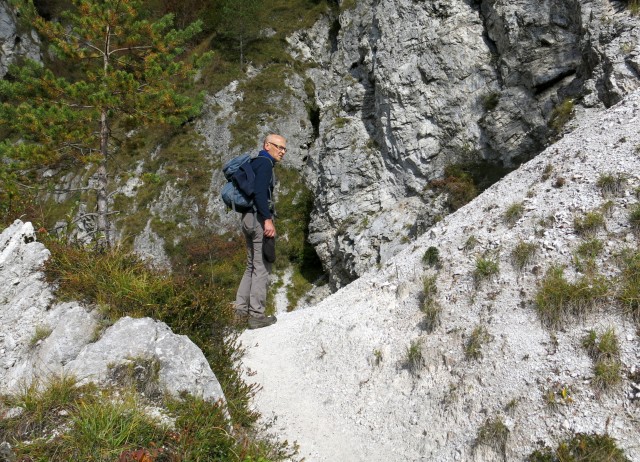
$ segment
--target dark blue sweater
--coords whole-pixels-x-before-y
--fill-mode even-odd
[[[265,219],[271,219],[272,215],[269,205],[269,201],[272,197],[273,189],[272,181],[274,160],[267,151],[261,150],[258,156],[250,162],[255,174],[254,192],[254,201],[258,214]]]

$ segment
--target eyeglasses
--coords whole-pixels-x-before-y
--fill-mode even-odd
[[[286,147],[276,144],[272,142],[267,142],[272,145],[281,151],[286,153],[287,149]]]

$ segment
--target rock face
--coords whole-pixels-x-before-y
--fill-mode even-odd
[[[173,334],[166,324],[148,318],[134,319],[127,317],[121,319],[96,339],[99,318],[96,313],[77,303],[55,303],[51,288],[45,280],[40,268],[50,254],[43,244],[36,242],[36,235],[31,224],[17,221],[0,234],[0,302],[0,393],[16,392],[23,386],[37,379],[44,381],[53,374],[72,374],[83,382],[110,383],[117,379],[119,367],[130,365],[134,367],[147,366],[154,370],[146,372],[150,379],[157,380],[157,389],[177,395],[183,391],[210,400],[224,399],[221,387],[201,351],[185,336]]]
[[[640,250],[640,234],[629,218],[640,209],[640,131],[640,90],[606,111],[584,115],[578,128],[484,192],[473,201],[441,221],[378,270],[374,269],[312,308],[281,314],[276,324],[264,329],[244,332],[240,340],[248,347],[244,363],[252,371],[246,378],[261,385],[256,407],[267,418],[276,416],[274,430],[285,439],[297,441],[307,461],[473,461],[524,460],[542,444],[554,447],[574,432],[607,434],[614,438],[630,460],[640,460],[637,393],[640,368],[640,341],[637,326],[628,312],[638,301],[622,306],[613,296],[620,291],[623,252]],[[561,267],[569,284],[596,272],[607,279],[607,294],[580,315],[564,312],[556,330],[542,321],[535,301],[549,269]],[[611,328],[619,344],[620,382],[603,392],[596,384],[598,375],[583,341],[591,329],[599,335]],[[442,309],[439,321],[430,332],[425,314],[425,276],[436,280],[430,299]],[[580,222],[589,214],[603,216],[604,226],[582,236]],[[532,258],[519,267],[515,250],[519,243],[529,243],[535,250]],[[429,266],[422,259],[431,246],[438,251],[440,263]],[[580,247],[600,242],[601,248],[591,262]],[[480,272],[480,261],[494,261],[497,271],[492,274]],[[486,438],[489,428],[501,429],[502,438]],[[611,178],[621,181],[616,188],[603,187]]]
[[[307,73],[314,80],[320,116],[319,136],[311,151],[310,165],[315,183],[316,201],[310,237],[337,287],[363,274],[370,266],[382,263],[403,248],[407,240],[433,224],[436,216],[444,213],[436,200],[424,191],[428,182],[442,174],[445,165],[486,159],[509,166],[533,157],[545,147],[552,133],[547,124],[554,116],[554,108],[569,97],[582,109],[609,106],[640,85],[638,69],[640,63],[639,18],[631,16],[622,4],[601,0],[592,1],[546,2],[487,0],[476,2],[454,1],[419,2],[408,0],[375,1],[363,0],[351,10],[342,11],[333,24],[328,17],[311,30],[298,33],[289,39],[293,55],[314,65]]]
[[[0,78],[4,77],[7,73],[8,67],[18,57],[26,57],[37,61],[41,61],[40,44],[39,38],[35,32],[31,30],[23,32],[19,31],[18,21],[13,9],[9,6],[6,0],[0,0]]]

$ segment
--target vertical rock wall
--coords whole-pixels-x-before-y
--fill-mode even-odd
[[[459,1],[363,0],[351,10],[342,11],[333,23],[329,17],[310,30],[293,35],[290,40],[293,55],[313,65],[307,74],[314,80],[320,116],[319,137],[313,147],[310,166],[317,196],[311,239],[331,276],[334,286],[341,286],[397,252],[411,238],[431,225],[443,211],[436,196],[424,190],[429,181],[441,175],[446,164],[486,159],[509,167],[540,153],[553,134],[548,125],[556,107],[568,98],[575,101],[578,113],[585,108],[609,106],[640,85],[638,77],[639,49],[638,21],[620,4],[604,0],[556,2],[489,0],[479,2]]]

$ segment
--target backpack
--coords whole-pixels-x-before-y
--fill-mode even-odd
[[[233,210],[241,213],[245,213],[254,210],[254,204],[253,200],[254,190],[255,174],[251,165],[251,161],[257,157],[259,153],[245,153],[230,160],[224,164],[222,169],[227,182],[223,187],[221,191],[221,197],[226,206]]]

